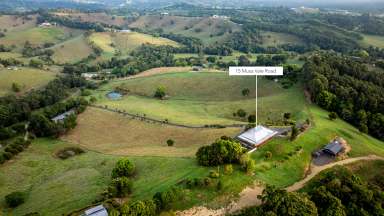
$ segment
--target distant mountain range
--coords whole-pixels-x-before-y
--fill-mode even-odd
[[[300,6],[315,7],[321,7],[360,8],[371,8],[376,9],[380,8],[384,9],[384,0],[243,0],[239,1],[227,0],[0,0],[0,10],[8,9],[12,10],[16,8],[23,9],[48,8],[55,8],[59,7],[72,8],[82,7],[86,6],[90,9],[110,7],[121,7],[128,6],[138,8],[158,8],[176,4],[185,3],[208,7],[247,7],[270,6],[279,6],[296,7]]]

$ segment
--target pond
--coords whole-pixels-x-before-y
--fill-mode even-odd
[[[112,100],[117,100],[122,98],[122,94],[121,94],[117,92],[111,92],[107,94],[107,97]]]

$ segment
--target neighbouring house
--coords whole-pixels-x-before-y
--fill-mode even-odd
[[[334,156],[338,156],[344,149],[343,145],[339,139],[334,139],[334,140],[325,146],[321,151],[327,154]]]
[[[86,80],[92,79],[98,76],[100,74],[96,73],[82,73],[81,76],[86,79],[88,79]]]
[[[39,23],[39,27],[49,27],[57,25],[55,24],[57,23],[53,23],[53,24],[48,22],[44,22],[40,24]]]
[[[68,111],[63,113],[51,119],[52,121],[56,123],[64,121],[67,117],[73,114],[75,114],[75,111],[74,110],[70,110]]]
[[[108,216],[108,213],[106,209],[103,205],[99,205],[97,206],[92,208],[85,211],[86,212],[82,215],[85,216]]]
[[[170,14],[167,12],[163,12],[162,11],[161,16],[168,16]]]
[[[236,139],[239,140],[244,147],[251,150],[255,150],[263,144],[278,134],[278,132],[265,127],[260,125],[257,126],[246,131],[237,136]]]

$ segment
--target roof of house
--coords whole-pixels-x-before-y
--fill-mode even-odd
[[[85,211],[85,215],[88,216],[108,216],[108,212],[107,211],[103,205],[99,205],[97,206],[92,208]]]
[[[258,126],[250,129],[237,136],[237,137],[239,140],[255,146],[258,146],[262,144],[266,141],[271,138],[277,134],[277,132],[267,128],[260,125]]]
[[[343,150],[343,146],[342,145],[338,140],[335,140],[333,141],[324,147],[323,151],[325,151],[332,154],[336,155],[342,151]]]
[[[63,120],[70,115],[75,113],[74,110],[70,110],[57,116],[51,119],[51,120],[56,122],[57,121]]]

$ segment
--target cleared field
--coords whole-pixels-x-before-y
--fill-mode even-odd
[[[0,69],[0,96],[8,94],[12,92],[12,83],[17,83],[21,88],[21,92],[27,91],[33,88],[38,88],[42,86],[47,83],[55,77],[56,73],[37,69],[27,68],[20,68],[17,70],[10,70],[3,68],[5,69]]]
[[[163,45],[178,46],[179,44],[171,40],[165,38],[157,37],[153,37],[153,36],[136,32],[125,33],[123,32],[116,32],[114,33],[104,32],[102,33],[93,33],[89,38],[89,40],[102,49],[105,53],[109,54],[113,54],[118,50],[125,54],[129,53],[143,44]]]
[[[89,108],[85,113],[79,116],[77,128],[61,138],[73,143],[77,143],[90,149],[109,154],[119,155],[140,156],[157,156],[180,157],[192,157],[200,146],[210,144],[218,138],[224,135],[234,136],[242,130],[238,128],[214,129],[193,129],[176,127],[164,125],[145,122],[111,112],[93,108]],[[172,147],[168,147],[166,141],[169,139],[175,140],[175,145]]]
[[[2,30],[6,29],[8,33],[9,32],[14,31],[18,31],[34,27],[36,24],[36,16],[29,16],[28,15],[29,19],[26,19],[22,17],[13,15],[0,15],[0,25]]]
[[[121,51],[126,53],[131,51],[143,44],[151,44],[160,46],[161,45],[167,45],[176,47],[180,45],[176,42],[165,38],[160,37],[156,37],[149,35],[136,32],[125,33],[121,32],[122,33],[113,33],[112,35],[112,39],[115,44],[116,47]]]
[[[97,22],[106,24],[110,25],[123,26],[127,24],[128,23],[124,18],[123,16],[115,16],[109,15],[103,12],[93,13],[72,12],[53,12],[54,15],[66,17],[73,20],[78,20],[84,22]]]
[[[285,44],[301,44],[303,43],[301,39],[293,35],[283,33],[273,32],[263,32],[262,34],[263,38],[262,42],[264,43],[260,44],[264,47],[274,47]]]
[[[4,37],[0,39],[0,43],[8,45],[15,45],[21,48],[27,40],[32,44],[39,45],[46,43],[56,43],[65,39],[76,35],[80,33],[80,30],[76,30],[70,29],[63,27],[34,27],[30,28],[20,31],[14,31],[10,32]]]
[[[365,47],[372,46],[380,48],[384,48],[384,38],[383,36],[379,36],[373,35],[364,34],[363,36],[362,45],[367,46]]]
[[[226,19],[206,17],[191,17],[169,16],[141,16],[134,22],[130,24],[130,27],[147,29],[151,29],[162,28],[166,32],[171,33],[183,34],[183,35],[196,37],[202,39],[204,43],[209,44],[226,39],[231,33],[235,32],[240,30],[240,26]]]
[[[150,117],[162,120],[167,119],[171,122],[193,125],[216,124],[223,124],[244,123],[245,119],[241,119],[237,117],[233,117],[233,113],[239,109],[243,109],[248,113],[255,113],[255,77],[229,77],[227,73],[189,72],[187,73],[178,73],[157,75],[148,77],[114,82],[102,87],[102,91],[95,93],[99,105],[103,105],[136,114],[145,114]],[[260,120],[265,123],[273,121],[281,120],[283,112],[291,112],[294,119],[305,119],[306,117],[304,106],[306,101],[298,86],[287,90],[282,89],[279,83],[263,79],[259,79],[258,101],[259,105],[259,111],[258,116]],[[110,100],[104,96],[116,87],[123,87],[131,92],[121,100],[117,101]],[[155,91],[158,86],[164,86],[170,98],[166,100],[158,100],[153,97]],[[250,93],[247,97],[242,95],[242,90],[246,88],[250,89]],[[290,101],[285,99],[290,97]]]
[[[66,41],[62,43],[55,45],[52,49],[54,50],[54,54],[52,57],[53,60],[58,63],[75,63],[85,58],[91,54],[93,52],[92,49],[87,43],[86,39],[82,36],[79,36],[72,39]]]

